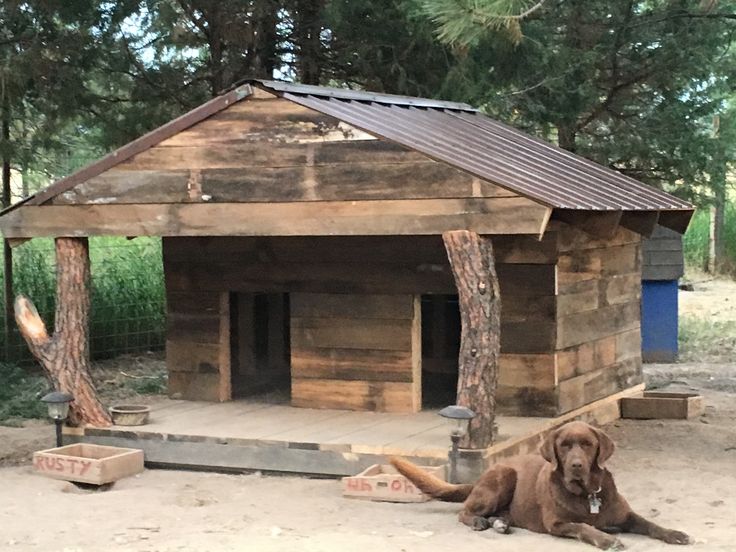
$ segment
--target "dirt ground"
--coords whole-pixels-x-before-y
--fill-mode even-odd
[[[594,550],[588,545],[520,530],[504,536],[492,532],[474,533],[456,520],[457,505],[434,502],[404,505],[343,499],[338,481],[285,477],[148,470],[139,476],[122,480],[107,492],[83,492],[72,485],[34,475],[27,462],[28,454],[53,442],[53,428],[37,421],[24,428],[0,428],[0,462],[17,465],[0,468],[0,551],[117,552],[218,552],[303,550],[331,552],[377,550],[416,552],[449,550],[538,551],[552,552]],[[693,537],[692,550],[736,552],[736,357],[727,362],[645,366],[648,383],[654,387],[698,390],[706,397],[706,415],[689,421],[646,421],[620,420],[605,428],[618,444],[610,465],[620,489],[636,510],[660,524],[686,531]],[[703,301],[697,304],[698,291],[689,292],[682,309],[705,317],[722,316],[725,303],[736,303],[736,284],[730,284],[716,294],[702,293]],[[657,552],[674,548],[640,536],[622,535],[629,550]]]

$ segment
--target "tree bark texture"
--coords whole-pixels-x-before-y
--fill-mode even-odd
[[[295,35],[294,39],[297,47],[297,74],[301,84],[320,85],[323,55],[321,38],[322,24],[322,12],[325,4],[324,0],[298,0],[296,4],[295,27]]]
[[[495,439],[495,424],[496,394],[500,345],[500,316],[501,302],[499,285],[494,263],[491,240],[469,231],[460,230],[443,233],[443,238],[458,292],[461,321],[461,342],[459,356],[459,370],[457,404],[472,409],[476,415],[470,423],[469,431],[460,444],[461,448],[480,449],[488,447]]]
[[[11,324],[13,317],[12,299],[13,295],[13,253],[11,248],[7,239],[3,239],[3,259],[4,303],[4,317],[5,339],[6,343],[10,343],[11,333]],[[9,151],[4,151],[2,161],[2,195],[1,202],[3,209],[8,207],[12,204],[11,189],[11,164]],[[10,141],[10,112],[9,99],[7,94],[3,97],[2,106],[2,141],[8,148]]]
[[[90,270],[88,243],[87,238],[56,238],[57,279],[55,325],[55,333],[50,337],[34,305],[27,297],[20,295],[15,299],[15,317],[20,330],[32,353],[39,361],[55,389],[71,394],[74,398],[70,408],[69,425],[91,425],[105,427],[112,424],[110,415],[99,399],[90,374],[89,346]]]

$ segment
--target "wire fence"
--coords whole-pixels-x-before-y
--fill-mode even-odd
[[[134,240],[123,238],[98,237],[90,239],[91,283],[90,352],[93,359],[111,358],[123,354],[162,350],[165,342],[165,299],[160,238],[138,238]],[[50,239],[35,239],[13,250],[13,293],[26,295],[34,302],[49,331],[53,330],[56,280],[54,242]],[[0,349],[0,362],[28,365],[35,363],[14,322],[6,333],[4,317],[0,317],[0,338],[2,342]],[[0,273],[0,283],[5,278]]]

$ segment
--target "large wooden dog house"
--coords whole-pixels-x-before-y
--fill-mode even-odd
[[[641,383],[640,295],[641,291],[641,235],[649,235],[658,223],[682,234],[691,218],[692,205],[492,120],[468,105],[252,79],[5,211],[0,222],[5,237],[23,239],[41,236],[162,236],[168,312],[167,348],[170,394],[177,398],[222,401],[281,387],[295,406],[402,412],[453,401],[458,371],[459,321],[455,287],[441,233],[463,228],[492,238],[502,297],[500,377],[497,397],[501,413],[555,416]]]

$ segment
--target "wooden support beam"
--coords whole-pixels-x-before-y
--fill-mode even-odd
[[[599,211],[601,212],[564,209],[555,209],[553,215],[553,219],[558,220],[579,228],[591,236],[598,239],[610,239],[614,237],[621,221],[623,213],[622,211]]]
[[[25,296],[19,295],[15,301],[15,318],[22,334],[34,356],[38,359],[54,388],[72,395],[74,399],[71,405],[69,422],[74,425],[88,424],[103,427],[112,425],[110,414],[100,401],[90,374],[89,347],[89,320],[90,298],[89,294],[90,270],[88,242],[86,238],[56,238],[57,287],[55,329],[53,336],[48,335],[45,325],[32,302]]]
[[[659,211],[627,211],[622,214],[620,225],[645,237],[651,237],[655,230],[659,219]]]
[[[497,197],[465,199],[435,199],[261,203],[106,205],[62,206],[23,206],[0,217],[0,229],[7,238],[54,236],[134,235],[139,236],[256,236],[273,235],[284,236],[307,235],[436,235],[461,225],[480,234],[522,234],[539,235],[547,219],[547,208],[521,197]]]
[[[468,407],[477,414],[471,422],[468,434],[461,442],[462,448],[479,449],[486,448],[493,442],[495,435],[494,426],[500,345],[500,290],[494,262],[492,245],[489,239],[467,230],[443,232],[443,238],[454,276],[458,292],[462,328],[459,358],[459,370],[457,404]]]
[[[683,235],[687,229],[691,219],[694,213],[694,209],[687,209],[685,210],[681,210],[661,211],[659,219],[659,224],[665,227],[675,231]]]

